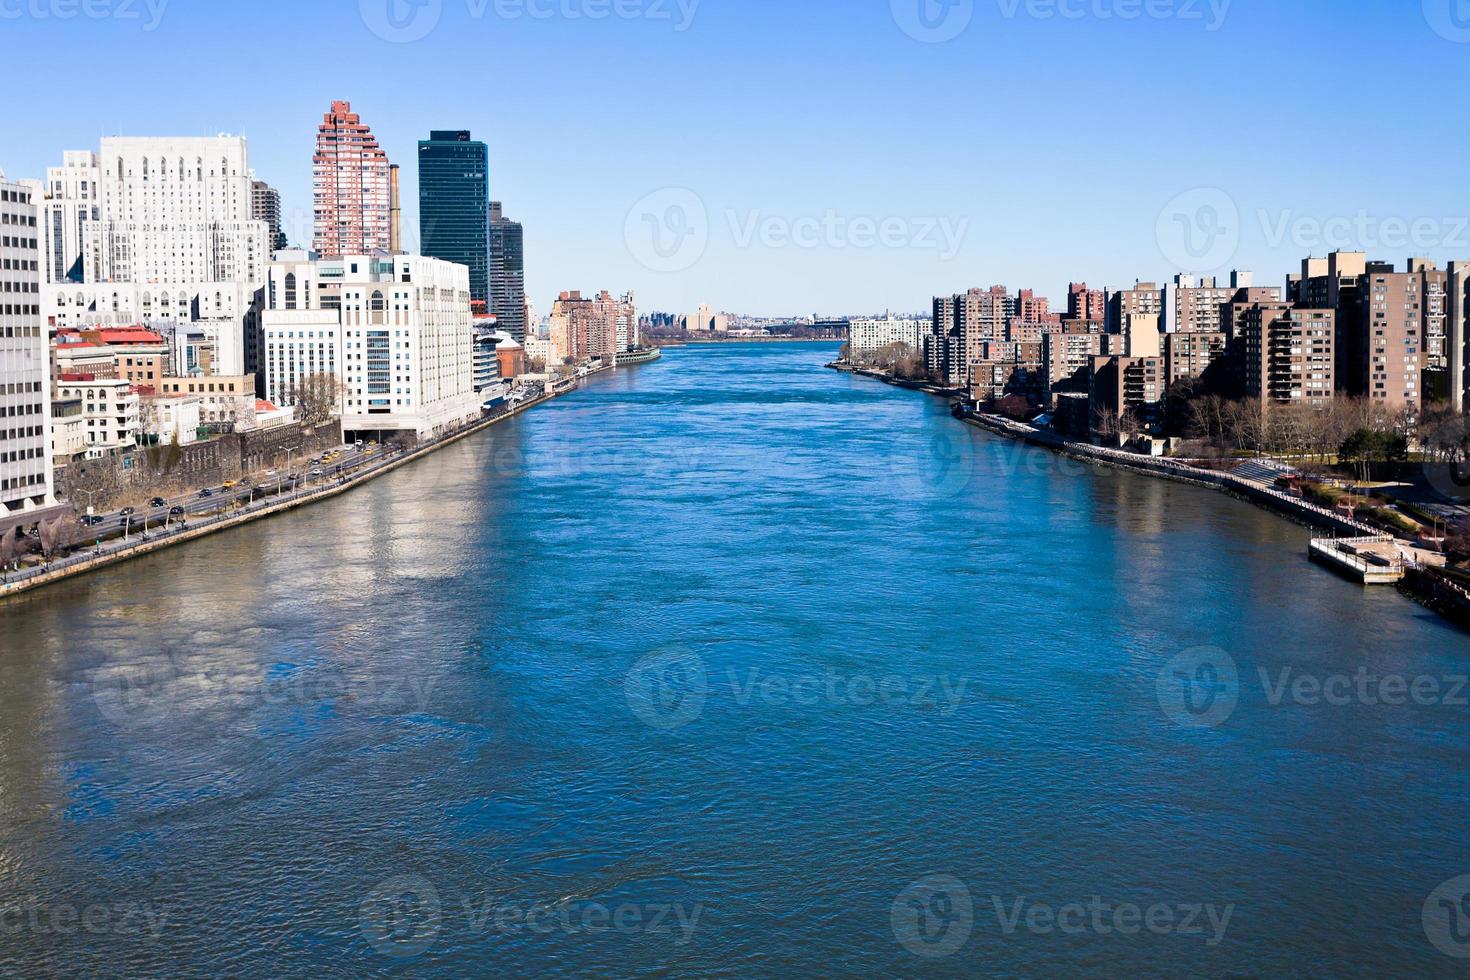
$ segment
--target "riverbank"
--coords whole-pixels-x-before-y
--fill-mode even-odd
[[[766,336],[741,337],[732,336],[728,337],[689,338],[681,342],[685,346],[728,344],[774,343],[797,344],[803,343],[810,344],[830,344],[842,342],[842,338],[809,338]]]
[[[576,384],[553,389],[539,397],[490,417],[478,420],[454,432],[395,456],[385,457],[344,476],[339,483],[293,491],[289,494],[247,506],[234,513],[225,513],[189,524],[107,544],[42,566],[9,575],[0,585],[0,604],[13,597],[166,549],[336,497],[451,445],[581,387],[579,379]],[[589,377],[612,370],[610,366],[589,372]]]
[[[1305,526],[1329,531],[1334,536],[1391,538],[1408,560],[1411,571],[1398,586],[1405,594],[1460,626],[1470,627],[1470,592],[1445,580],[1433,567],[1443,565],[1443,557],[1419,548],[1415,544],[1311,502],[1276,489],[1274,485],[1172,459],[1148,457],[1078,441],[1000,416],[982,413],[957,405],[955,415],[959,420],[992,433],[1096,465],[1103,465],[1228,493]],[[878,372],[833,363],[831,369],[869,378],[897,387],[948,397],[962,395],[961,391],[895,379]]]

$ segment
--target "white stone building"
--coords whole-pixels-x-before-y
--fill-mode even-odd
[[[0,532],[56,515],[49,441],[50,407],[50,364],[48,335],[40,312],[38,216],[32,189],[6,180],[0,171]]]
[[[198,441],[200,429],[204,421],[204,397],[197,395],[181,395],[159,396],[142,397],[140,404],[140,426],[143,435],[154,437],[158,445],[168,445],[177,440],[178,445],[185,446]]]
[[[256,307],[270,255],[268,223],[253,218],[253,187],[244,138],[219,137],[106,137],[97,152],[67,151],[62,167],[49,168],[42,205],[43,255],[42,314],[62,326],[143,324],[164,328],[166,321],[227,320],[243,339],[226,342],[228,350],[242,349],[246,322]],[[222,363],[222,373],[241,373],[246,364]]]
[[[422,256],[377,254],[312,260],[307,252],[280,252],[269,272],[262,322],[266,398],[277,405],[293,405],[292,387],[308,377],[323,373],[336,375],[343,384],[343,431],[375,436],[405,430],[425,439],[479,416],[479,404],[474,387],[474,349],[468,274],[466,267]]]
[[[850,326],[850,348],[854,353],[876,351],[895,343],[906,344],[919,354],[924,351],[924,340],[930,333],[931,321],[917,318],[896,318],[889,316],[883,319],[852,319]]]
[[[140,427],[140,398],[126,378],[59,380],[56,385],[58,398],[65,400],[81,399],[83,426],[87,457],[100,458],[133,449],[136,445]]]

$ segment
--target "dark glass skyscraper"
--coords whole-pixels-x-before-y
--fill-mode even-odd
[[[526,335],[523,231],[522,224],[503,218],[501,202],[493,201],[490,205],[490,263],[491,299],[490,312],[496,316],[499,328],[509,332],[519,343],[524,343]]]
[[[431,131],[430,139],[419,142],[420,250],[423,255],[464,265],[469,268],[472,299],[490,304],[488,148],[485,143],[472,140],[470,131]]]

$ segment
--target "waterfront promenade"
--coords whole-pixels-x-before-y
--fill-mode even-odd
[[[553,385],[547,393],[522,404],[475,421],[407,451],[384,449],[383,454],[335,480],[297,487],[289,491],[238,506],[232,501],[222,504],[220,511],[186,522],[175,523],[143,533],[79,548],[70,554],[50,562],[6,574],[0,582],[0,603],[11,597],[107,567],[335,497],[499,423],[519,415],[580,387],[580,379]],[[588,377],[613,369],[605,366],[588,373]]]

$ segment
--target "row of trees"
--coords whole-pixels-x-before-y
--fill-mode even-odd
[[[881,371],[906,380],[929,380],[922,354],[907,343],[895,342],[876,350],[865,350],[853,352],[850,345],[843,346],[840,356],[855,367]]]
[[[1163,417],[1166,433],[1196,442],[1201,455],[1249,451],[1323,462],[1337,458],[1347,462],[1406,461],[1412,444],[1434,445],[1434,452],[1446,459],[1463,459],[1470,448],[1470,430],[1464,417],[1440,407],[1417,414],[1364,399],[1336,398],[1320,409],[1303,404],[1281,405],[1258,400],[1230,399],[1215,393],[1197,393],[1187,381],[1171,388]]]

